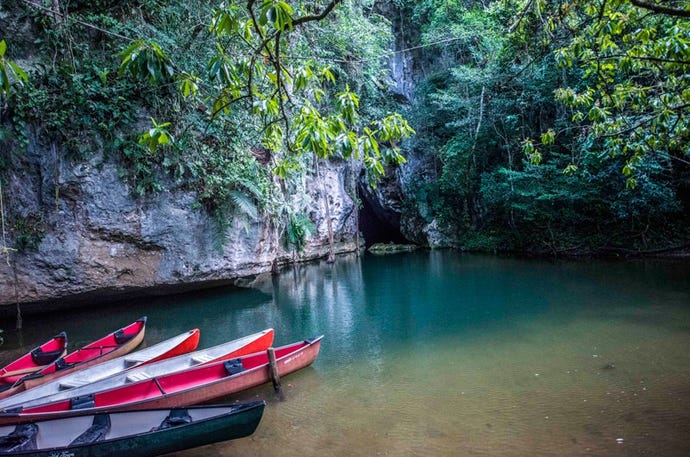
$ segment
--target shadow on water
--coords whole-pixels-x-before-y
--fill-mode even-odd
[[[100,305],[95,303],[91,306],[40,315],[24,316],[23,329],[19,331],[13,329],[14,321],[0,322],[0,328],[4,328],[5,343],[0,349],[6,350],[39,344],[49,336],[62,330],[67,330],[70,348],[75,349],[119,328],[144,315],[149,316],[145,344],[174,336],[196,327],[202,329],[200,346],[217,344],[247,332],[248,322],[257,313],[262,316],[261,308],[271,300],[271,295],[257,290],[227,287],[199,291],[173,296],[150,297]],[[270,326],[260,317],[256,325],[257,330]]]

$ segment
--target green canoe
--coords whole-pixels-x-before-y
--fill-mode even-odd
[[[0,427],[0,455],[43,457],[109,457],[113,456],[136,457],[149,457],[251,435],[258,426],[265,407],[264,400],[230,405],[201,406],[181,408],[127,411],[86,415],[41,421],[18,425],[8,425]]]

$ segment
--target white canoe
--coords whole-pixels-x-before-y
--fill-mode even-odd
[[[133,368],[156,362],[188,353],[196,349],[199,342],[199,329],[194,329],[144,349],[71,373],[54,380],[15,394],[0,401],[0,409],[5,409],[21,405],[31,400],[40,399],[56,394],[60,392],[90,384]]]
[[[18,402],[14,402],[10,405],[0,407],[0,410],[6,411],[16,407],[28,407],[85,395],[122,386],[126,384],[187,369],[191,367],[230,359],[260,351],[264,351],[272,345],[274,337],[274,329],[267,329],[248,336],[208,348],[189,353],[154,363],[132,368],[118,374],[88,384],[59,391],[40,398],[29,396]],[[6,399],[11,401],[17,395]],[[33,390],[25,392],[30,394]]]

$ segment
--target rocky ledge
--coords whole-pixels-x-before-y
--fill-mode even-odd
[[[231,219],[223,233],[219,233],[211,216],[196,204],[196,197],[192,192],[176,189],[173,183],[166,183],[167,190],[145,198],[134,198],[120,175],[118,165],[97,154],[88,163],[70,164],[36,146],[13,167],[2,188],[5,208],[22,217],[41,213],[44,233],[36,248],[9,252],[0,264],[0,315],[13,315],[17,302],[25,313],[71,306],[98,297],[99,302],[106,296],[118,299],[128,296],[185,290],[235,282],[241,278],[268,271],[282,264],[304,261],[326,256],[329,251],[325,198],[329,201],[335,253],[351,252],[357,250],[355,206],[351,196],[349,171],[345,164],[329,164],[321,167],[322,181],[308,183],[312,208],[309,216],[316,229],[300,253],[287,249],[281,238],[282,232],[268,217],[252,220],[238,216]]]

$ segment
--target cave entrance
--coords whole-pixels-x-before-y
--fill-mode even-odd
[[[401,234],[398,216],[396,221],[389,221],[380,217],[366,196],[362,194],[362,206],[359,212],[359,228],[365,240],[365,245],[367,248],[376,243],[388,243],[405,244],[410,242]]]

